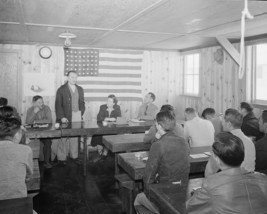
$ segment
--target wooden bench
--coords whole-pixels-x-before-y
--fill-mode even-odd
[[[122,200],[122,211],[127,213],[128,214],[132,214],[134,213],[133,202],[136,194],[135,191],[135,182],[126,174],[119,174],[115,175],[116,182],[117,181],[118,181],[120,190],[120,196]]]
[[[23,198],[18,198],[14,199],[0,200],[0,213],[3,214],[32,214],[33,212],[33,204],[32,197],[27,197]]]

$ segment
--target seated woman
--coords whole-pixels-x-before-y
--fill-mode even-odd
[[[0,116],[0,179],[0,200],[16,198],[27,197],[27,189],[25,181],[29,176],[33,174],[33,160],[32,151],[30,147],[24,145],[20,145],[19,142],[21,141],[22,135],[21,122],[16,118],[11,117],[7,118]]]
[[[99,112],[97,116],[97,122],[104,122],[102,121],[111,122],[115,122],[117,118],[117,117],[121,117],[121,113],[120,106],[116,103],[118,103],[118,101],[115,95],[112,94],[108,96],[107,103],[100,106],[100,108]],[[98,151],[100,155],[100,156],[95,159],[94,162],[96,162],[100,160],[104,160],[106,157],[108,152],[107,148],[103,147],[102,140],[102,136],[98,135],[95,136],[94,137],[93,135],[91,144],[92,146],[96,146],[98,147]]]

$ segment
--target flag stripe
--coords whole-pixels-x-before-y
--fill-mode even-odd
[[[83,89],[103,89],[103,87],[106,89],[130,89],[141,90],[141,87],[140,86],[126,85],[104,85],[106,86],[100,85],[83,85]]]
[[[139,70],[132,71],[134,70],[124,70],[108,69],[99,69],[99,74],[102,73],[109,73],[114,74],[112,73],[116,74],[114,73],[119,74],[141,74],[141,70],[137,71]]]
[[[107,97],[85,97],[85,101],[89,102],[96,101],[106,102],[107,101]],[[119,101],[135,101],[142,102],[142,98],[136,97],[131,97],[129,100],[129,97],[121,97],[117,96],[119,99]]]
[[[142,67],[140,66],[123,66],[117,65],[119,66],[111,65],[99,65],[99,69],[110,69],[125,70],[123,69],[130,70],[141,70]]]
[[[100,56],[99,61],[114,62],[136,62],[134,63],[139,62],[141,63],[142,61],[143,60],[139,58],[133,59],[135,58],[123,58],[107,57],[101,57]]]
[[[87,79],[89,78],[83,77],[81,76],[78,81],[78,82],[91,81],[97,81],[106,82],[110,82],[110,84],[116,84],[116,82],[126,82],[130,85],[133,85],[129,83],[133,82],[134,85],[137,82],[141,83],[140,82],[139,78],[127,77],[113,77],[115,78],[108,77],[104,77],[100,78],[97,76],[91,76],[90,80]],[[83,84],[82,82],[81,84]]]
[[[95,89],[84,89],[84,93],[140,93],[143,91],[136,89],[97,89],[93,88]]]
[[[130,55],[142,55],[143,53],[143,51],[126,50],[107,49],[100,49],[100,53],[103,54],[115,55],[117,54],[121,55],[121,54],[125,55],[129,54]]]
[[[123,73],[101,73],[97,76],[102,77],[109,77],[113,78],[120,77],[124,77],[129,78],[127,77],[137,78],[141,78],[141,74],[136,74],[128,73],[130,74],[125,73],[127,74]],[[140,79],[139,80],[140,82]]]
[[[108,85],[111,83],[108,81],[90,81],[86,80],[88,81],[77,81],[78,85],[87,85],[85,84],[94,85]],[[112,85],[132,85],[141,86],[141,83],[139,82],[128,82],[112,81]]]

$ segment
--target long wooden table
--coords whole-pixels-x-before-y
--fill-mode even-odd
[[[27,128],[26,136],[33,139],[42,138],[53,138],[70,137],[83,136],[83,167],[84,175],[86,175],[87,150],[87,138],[96,135],[122,134],[129,133],[143,133],[150,128],[154,121],[148,121],[139,123],[129,122],[126,124],[120,125],[112,122],[105,126],[101,123],[98,123],[91,121],[82,122],[76,122],[65,124],[61,124],[59,129],[54,129],[54,124],[49,124],[48,128],[33,129],[35,128]]]
[[[146,161],[143,160],[143,158],[148,157],[148,152],[144,151],[145,152],[140,152],[124,153],[118,154],[118,164],[124,171],[128,173],[128,174],[133,180],[138,181],[136,180],[141,180],[143,177],[146,165]],[[208,156],[201,158],[192,158],[190,155],[189,159],[190,163],[190,173],[203,173],[205,170],[206,165],[209,158],[209,156]],[[198,154],[211,151],[211,147],[209,146],[205,146],[207,147],[192,147],[190,151],[190,154]]]
[[[139,151],[146,151],[150,149],[151,144],[144,143],[143,141],[145,133],[140,133],[138,134],[133,134],[113,135],[108,135],[103,137],[103,143],[111,152],[115,153],[115,174],[119,174],[118,161],[118,153],[124,152]]]

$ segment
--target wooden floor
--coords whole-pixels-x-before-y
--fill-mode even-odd
[[[69,159],[66,166],[58,165],[55,166],[51,169],[44,169],[43,164],[40,162],[41,180],[41,188],[40,192],[33,200],[33,206],[35,211],[39,214],[59,214],[57,213],[66,214],[118,214],[122,213],[121,208],[121,201],[119,197],[118,191],[115,187],[114,174],[114,157],[111,153],[104,162],[94,163],[89,160],[87,167],[88,171],[86,178],[82,176],[82,165],[79,165]],[[93,158],[98,154],[94,153],[90,153],[90,158]]]

